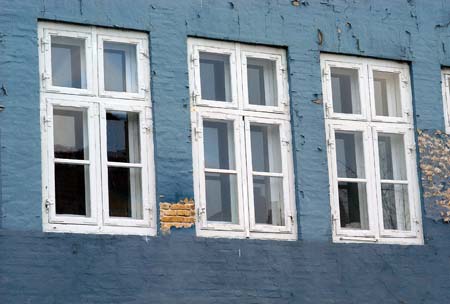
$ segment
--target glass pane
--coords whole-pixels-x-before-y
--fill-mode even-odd
[[[226,222],[235,224],[239,223],[238,208],[237,183],[236,174],[212,173],[205,173],[206,185],[206,212],[208,221],[213,221]]]
[[[251,136],[251,146],[253,171],[263,172],[282,173],[281,153],[279,125],[265,125],[252,123],[250,128]]]
[[[365,176],[364,158],[363,139],[363,132],[358,132],[336,131],[335,136],[336,145],[336,149],[337,171],[338,177],[349,178],[364,178]]]
[[[399,85],[400,85],[399,77],[399,73],[382,72],[374,71],[373,75],[374,81],[374,90],[376,113],[377,116],[381,116],[402,117],[402,111],[401,106]]]
[[[138,92],[137,58],[136,57],[136,45],[130,44],[111,42],[104,42],[104,86],[106,91],[129,92],[135,93]]]
[[[359,90],[359,78],[357,69],[341,68],[331,67],[332,92],[333,106],[333,111],[336,113],[357,114],[361,114],[361,106]]]
[[[394,180],[407,180],[406,167],[405,155],[404,138],[402,134],[394,134],[378,133],[378,144],[380,163],[380,167],[381,179]]]
[[[366,183],[342,182],[338,182],[339,200],[339,204],[340,224],[342,228],[361,229],[368,230],[369,228],[366,187]]]
[[[51,36],[51,54],[52,76],[52,85],[55,86],[86,89],[86,73],[85,50],[85,40],[83,39],[65,37]]]
[[[79,215],[90,217],[89,198],[89,165],[78,165],[55,163],[55,198],[56,214]]]
[[[408,195],[408,186],[403,184],[382,184],[381,187],[382,200],[383,212],[383,219],[384,229],[396,230],[409,231],[411,230],[410,215]]]
[[[226,102],[231,102],[231,91],[230,84],[231,80],[230,75],[230,56],[228,55],[200,52],[200,67],[201,93],[202,99],[207,100]]]
[[[57,158],[70,159],[87,160],[89,159],[88,150],[88,132],[86,122],[86,110],[72,110],[54,109],[53,113],[54,125],[54,157]]]
[[[203,121],[204,145],[204,150],[205,168],[228,169],[235,169],[234,148],[234,138],[233,121]]]
[[[108,161],[115,162],[138,163],[140,162],[140,153],[139,130],[139,113],[125,112],[114,111],[114,112],[106,112],[107,128],[107,145]]]
[[[109,198],[109,216],[114,217],[126,217],[136,219],[142,219],[143,215],[141,181],[141,168],[132,168],[108,167],[108,174]]]
[[[258,176],[253,176],[253,190],[255,214],[255,222],[258,224],[266,224],[280,226],[285,226],[283,193],[283,179],[278,177]]]
[[[247,58],[247,67],[248,89],[249,104],[259,105],[276,106],[278,105],[277,96],[276,69],[276,62],[268,59]]]

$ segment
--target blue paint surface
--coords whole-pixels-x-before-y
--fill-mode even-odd
[[[411,62],[416,127],[422,129],[444,129],[440,76],[441,66],[450,66],[450,2],[443,0],[364,0],[310,0],[297,7],[292,6],[290,0],[186,0],[180,1],[158,0],[64,0],[14,1],[0,0],[0,83],[7,89],[8,95],[0,94],[0,104],[7,106],[0,114],[1,145],[0,266],[0,303],[137,303],[150,302],[173,303],[180,299],[195,303],[228,303],[239,298],[239,303],[348,303],[432,303],[447,299],[450,294],[449,271],[449,227],[429,220],[425,209],[424,229],[426,246],[331,245],[330,212],[323,107],[311,101],[321,98],[320,51],[406,61]],[[191,141],[186,38],[195,36],[287,47],[295,162],[296,196],[300,242],[287,242],[198,239],[192,230],[174,233],[170,238],[153,238],[148,241],[135,237],[56,235],[42,233],[41,204],[41,149],[39,123],[39,83],[37,25],[38,19],[42,19],[138,30],[149,32],[157,191],[157,200],[170,201],[193,196]],[[323,45],[318,44],[318,30],[323,34]],[[239,248],[242,254],[240,259],[236,253]]]

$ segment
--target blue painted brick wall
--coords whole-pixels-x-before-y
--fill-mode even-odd
[[[450,297],[449,227],[428,217],[429,210],[424,210],[425,246],[337,245],[330,242],[330,215],[323,107],[311,101],[321,97],[319,58],[320,51],[407,61],[411,62],[416,127],[420,129],[443,130],[443,120],[440,75],[441,65],[450,66],[450,2],[443,0],[310,0],[297,7],[291,5],[290,0],[66,0],[16,1],[0,0],[0,82],[7,90],[7,96],[0,94],[0,103],[7,107],[0,115],[1,144],[0,303],[365,303],[426,303],[447,302]],[[169,237],[144,238],[134,237],[42,234],[41,205],[41,176],[39,114],[39,83],[37,33],[37,19],[43,19],[148,31],[150,37],[157,196],[163,195],[166,202],[193,196],[186,37],[195,36],[287,47],[294,147],[297,207],[299,222],[300,240],[296,242],[198,239],[192,230],[175,232]],[[318,44],[318,30],[323,34],[323,45]]]

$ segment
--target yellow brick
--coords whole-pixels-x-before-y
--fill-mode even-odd
[[[176,214],[174,215],[183,216],[189,216],[191,215],[191,211],[189,210],[172,210],[170,211],[175,211]]]
[[[164,209],[162,210],[166,209],[170,209],[171,204],[169,203],[160,203],[160,209]]]
[[[173,204],[171,207],[172,210],[183,210],[190,209],[190,208],[189,204],[184,204],[176,203],[178,204]]]
[[[162,215],[165,216],[175,216],[177,215],[177,211],[175,210],[163,210]]]

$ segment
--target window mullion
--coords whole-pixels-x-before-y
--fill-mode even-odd
[[[253,187],[252,176],[251,142],[250,139],[250,126],[248,120],[242,116],[242,119],[239,120],[240,130],[240,143],[239,147],[241,159],[241,169],[243,181],[243,202],[245,233],[248,238],[250,234],[251,223],[254,223],[254,206],[252,202],[253,195],[252,192]]]
[[[373,218],[372,223],[372,229],[374,229],[375,234],[377,238],[379,238],[383,223],[383,213],[381,201],[381,193],[380,191],[381,183],[379,159],[378,142],[377,132],[375,127],[368,125],[368,144],[369,148],[368,150],[369,166],[368,172],[370,192],[368,199],[370,206],[370,210],[369,217]]]

